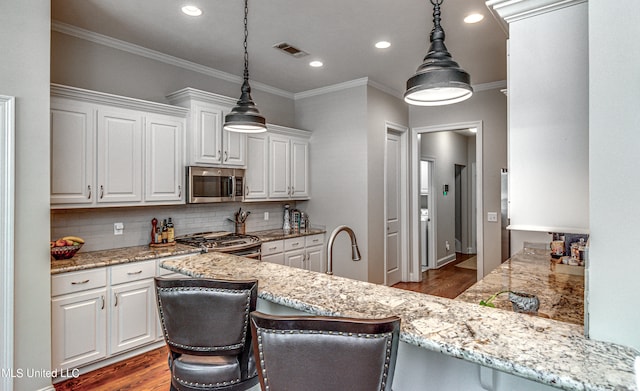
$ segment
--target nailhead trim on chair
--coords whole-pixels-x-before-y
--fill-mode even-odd
[[[388,372],[391,355],[392,339],[392,333],[375,334],[359,333],[355,334],[350,332],[349,333],[319,330],[279,330],[260,328],[256,328],[259,352],[260,366],[264,381],[265,389],[264,391],[269,391],[270,387],[268,383],[267,371],[264,365],[264,359],[262,339],[262,333],[285,334],[319,334],[347,336],[355,336],[359,338],[383,338],[387,339],[387,348],[385,357],[384,370],[382,376],[381,386],[380,391],[384,391]]]
[[[232,350],[241,348],[244,346],[249,325],[249,318],[251,298],[251,290],[235,290],[215,288],[195,287],[175,287],[173,288],[158,288],[158,290],[163,292],[180,291],[204,291],[223,292],[242,293],[246,295],[245,318],[244,317],[242,338],[241,343],[219,347],[212,347],[204,348],[202,347],[179,344],[172,342],[166,342],[169,344],[180,348],[198,351],[209,351],[207,352]],[[157,298],[159,304],[158,306],[164,338],[165,336],[165,341],[168,341],[161,301],[159,294]]]
[[[207,388],[225,386],[229,386],[240,382],[239,378],[229,381],[215,383],[203,384],[195,382],[189,382],[181,379],[175,376],[172,377],[181,384],[185,385],[186,386],[205,389]]]

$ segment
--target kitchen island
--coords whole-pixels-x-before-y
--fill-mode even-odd
[[[485,307],[459,300],[452,300],[304,270],[218,253],[208,253],[163,262],[161,267],[195,277],[230,279],[258,279],[262,310],[278,312],[280,308],[317,315],[375,318],[397,315],[401,317],[401,341],[393,388],[398,391],[433,389],[438,390],[519,390],[550,390],[554,388],[569,390],[635,390],[633,375],[633,361],[638,351],[623,346],[585,339],[582,326]]]

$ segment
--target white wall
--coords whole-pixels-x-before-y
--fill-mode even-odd
[[[409,112],[410,128],[456,123],[460,122],[483,121],[483,142],[482,151],[483,161],[482,172],[484,191],[483,197],[482,214],[485,218],[483,224],[484,234],[483,238],[484,260],[484,274],[487,274],[501,263],[501,244],[500,222],[486,222],[487,211],[500,213],[500,169],[507,166],[507,109],[506,96],[498,90],[477,91],[469,100],[452,105],[436,107],[410,107]]]
[[[51,364],[50,305],[49,222],[49,83],[50,2],[38,0],[0,1],[0,44],[3,54],[0,63],[0,95],[16,96],[15,173],[15,218],[14,307],[15,311],[14,328],[14,369],[49,369]],[[49,377],[24,377],[14,379],[14,391],[33,391],[52,385]]]
[[[368,281],[368,242],[367,139],[367,88],[365,84],[351,88],[308,97],[296,100],[295,109],[296,127],[312,130],[312,136],[310,140],[310,168],[312,199],[307,202],[300,203],[300,208],[308,212],[312,224],[325,225],[329,234],[336,226],[344,224],[352,228],[356,234],[362,258],[361,262],[352,262],[351,257],[351,246],[348,235],[342,233],[335,241],[333,257],[333,268],[334,274],[359,280]]]
[[[240,92],[240,85],[179,67],[54,31],[52,37],[51,68],[51,81],[55,83],[163,103],[168,103],[165,96],[184,87],[191,87],[238,99]],[[266,117],[268,123],[286,126],[293,126],[294,103],[291,99],[257,90],[253,87],[252,96],[261,113]]]
[[[640,147],[640,111],[637,106],[640,101],[640,74],[637,67],[640,62],[640,26],[632,15],[640,15],[640,2],[633,0],[617,1],[615,7],[607,0],[590,0],[588,4],[589,14],[589,149],[590,209],[591,229],[588,278],[588,307],[590,322],[590,338],[615,342],[640,349],[638,286],[640,267],[634,249],[640,241],[640,227],[637,220],[640,215],[640,174],[637,158]]]

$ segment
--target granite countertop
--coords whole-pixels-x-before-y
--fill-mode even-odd
[[[584,325],[584,276],[563,273],[550,262],[549,250],[528,249],[517,253],[456,298],[456,299],[476,304],[503,290],[517,291],[536,295],[540,301],[538,315],[556,320],[580,325]],[[507,294],[501,294],[493,302],[497,308],[512,311],[512,306]],[[584,267],[574,266],[566,266],[584,271]]]
[[[312,235],[325,233],[326,230],[318,228],[310,228],[309,230],[296,232],[292,231],[286,233],[281,229],[275,229],[259,231],[251,232],[246,233],[248,234],[258,236],[262,242],[267,242],[292,238],[303,236],[307,236]]]
[[[164,268],[195,277],[230,279],[257,279],[259,283],[259,297],[268,301],[317,315],[375,318],[397,315],[401,317],[401,341],[565,390],[634,390],[633,359],[640,353],[633,348],[586,339],[583,335],[583,326],[486,307],[460,300],[452,300],[349,279],[221,253],[207,253],[161,262]]]
[[[72,258],[64,260],[56,260],[51,257],[51,274],[56,274],[107,266],[124,263],[135,262],[179,255],[197,254],[203,252],[200,248],[179,244],[178,243],[174,246],[162,247],[151,247],[145,245],[114,249],[86,252],[78,252]]]

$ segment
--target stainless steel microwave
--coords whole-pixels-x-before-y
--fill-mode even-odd
[[[243,201],[244,177],[244,169],[219,168],[207,167],[189,166],[187,169],[187,203],[213,203],[224,202]]]

